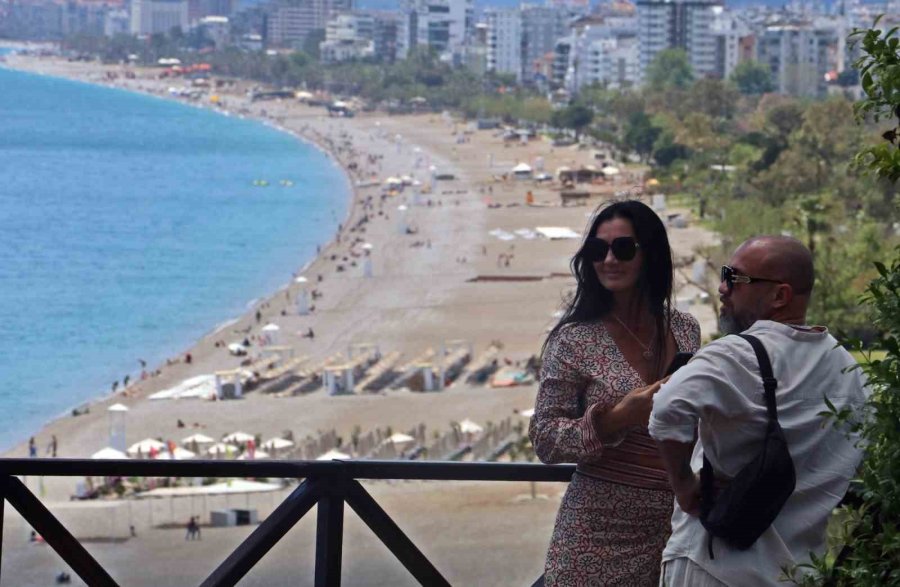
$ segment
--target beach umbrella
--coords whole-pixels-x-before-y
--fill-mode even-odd
[[[231,444],[240,443],[245,443],[255,439],[254,436],[241,431],[237,431],[228,435],[223,438],[223,442]]]
[[[532,407],[531,409],[522,410],[520,413],[521,416],[526,418],[530,418],[534,416],[535,411]]]
[[[483,431],[483,427],[472,421],[468,419],[464,419],[463,421],[459,423],[460,431],[467,434],[475,434],[479,433]]]
[[[90,458],[93,459],[103,460],[110,459],[128,459],[129,457],[124,453],[116,449],[110,447],[106,447],[92,454]]]
[[[308,278],[304,276],[299,276],[295,278],[294,282],[297,283],[306,283],[308,282]]]
[[[280,331],[280,327],[274,323],[270,323],[266,325],[262,328],[263,333],[264,332],[276,332]]]
[[[605,175],[616,175],[620,173],[619,169],[613,166],[606,166],[601,169],[601,172]]]
[[[349,459],[352,457],[345,453],[339,451],[335,449],[332,449],[319,456],[316,460],[320,461],[335,460],[344,460]]]
[[[194,443],[201,444],[210,444],[216,441],[212,438],[207,436],[199,433],[197,433],[182,439],[182,444],[190,444]]]
[[[147,438],[132,445],[126,450],[127,454],[131,455],[138,454],[147,455],[152,449],[161,450],[166,448],[166,444],[158,440],[151,438]]]
[[[272,438],[263,443],[261,446],[266,449],[271,450],[278,450],[288,448],[294,446],[294,442],[283,438]]]
[[[250,456],[248,452],[243,453],[242,455],[237,458],[237,460],[253,460],[266,459],[270,458],[270,454],[264,451],[256,450],[252,458]]]
[[[196,453],[180,447],[175,447],[171,453],[169,450],[162,451],[156,456],[155,460],[182,460],[191,459],[196,457]]]
[[[361,248],[365,250],[372,250],[374,247],[375,246],[371,243],[366,242],[361,245]]]

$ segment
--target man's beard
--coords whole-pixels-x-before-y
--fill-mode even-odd
[[[746,325],[732,314],[727,314],[721,311],[718,320],[718,326],[720,333],[724,335],[735,334],[742,332],[748,328],[749,328],[750,324]]]

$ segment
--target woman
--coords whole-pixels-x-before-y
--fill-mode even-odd
[[[561,503],[546,561],[545,580],[547,585],[657,585],[662,552],[669,534],[673,500],[662,463],[646,430],[653,397],[675,352],[695,352],[699,346],[700,332],[696,319],[671,308],[673,272],[672,257],[664,225],[651,209],[638,201],[622,201],[603,208],[592,221],[586,241],[570,263],[578,286],[561,320],[550,333],[544,346],[541,380],[529,433],[537,455],[545,463],[575,462],[579,465]]]

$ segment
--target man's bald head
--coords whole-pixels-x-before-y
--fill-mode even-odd
[[[758,236],[745,241],[738,249],[748,260],[752,260],[753,268],[746,268],[754,275],[780,281],[790,285],[794,295],[801,296],[808,296],[812,292],[815,277],[812,254],[804,244],[795,238],[784,236]]]

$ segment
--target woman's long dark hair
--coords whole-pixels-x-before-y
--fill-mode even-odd
[[[597,210],[584,238],[595,237],[599,225],[616,218],[627,219],[632,225],[643,256],[643,264],[637,284],[638,295],[643,296],[650,312],[655,317],[656,325],[657,372],[661,370],[668,336],[673,280],[673,267],[672,254],[664,224],[651,208],[636,199],[609,203]],[[547,343],[568,323],[586,323],[600,320],[612,310],[613,294],[600,283],[592,262],[584,258],[584,240],[582,246],[569,263],[577,282],[575,293],[566,303],[564,314],[549,334],[543,345],[542,354],[546,351]]]

